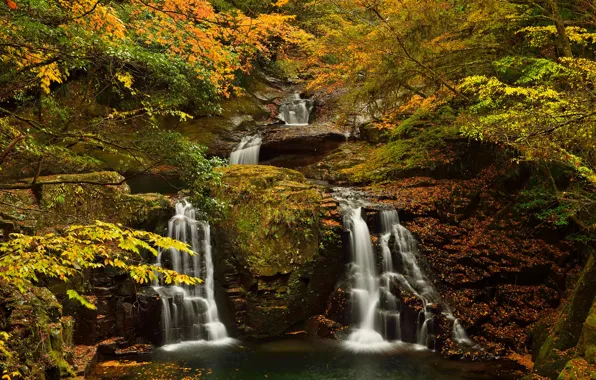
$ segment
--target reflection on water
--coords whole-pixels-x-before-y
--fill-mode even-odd
[[[497,362],[485,363],[472,363],[464,361],[449,361],[430,351],[418,352],[412,351],[403,346],[395,346],[394,350],[380,354],[355,354],[343,349],[338,342],[315,339],[290,339],[255,343],[242,343],[232,346],[181,346],[176,350],[157,350],[149,356],[136,360],[101,363],[88,379],[189,379],[248,380],[253,379],[308,380],[381,379],[422,380],[441,379],[450,380],[503,379],[507,377],[494,375],[502,363]]]

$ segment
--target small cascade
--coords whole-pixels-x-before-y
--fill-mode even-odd
[[[279,119],[284,121],[289,126],[305,126],[310,124],[311,113],[314,109],[314,101],[311,99],[302,99],[298,93],[295,93],[281,104],[280,109]]]
[[[229,340],[226,328],[220,320],[214,293],[214,268],[211,249],[210,226],[208,222],[201,220],[197,220],[196,210],[187,202],[177,202],[176,207],[176,215],[170,219],[168,226],[168,237],[187,243],[196,254],[192,256],[187,253],[172,249],[162,251],[159,255],[156,265],[166,267],[180,273],[195,277],[199,277],[205,281],[198,285],[164,286],[155,283],[154,287],[160,296],[163,304],[162,320],[165,345],[187,341],[202,341],[221,342]]]
[[[458,319],[454,319],[453,325],[453,329],[452,338],[456,343],[463,345],[469,346],[473,346],[474,342],[469,338],[465,330],[461,325]]]
[[[339,198],[344,218],[344,228],[349,234],[349,247],[351,255],[350,276],[352,286],[351,293],[353,324],[357,327],[348,337],[348,347],[354,350],[373,351],[383,349],[392,342],[405,342],[414,344],[421,348],[434,348],[437,317],[442,314],[449,320],[453,321],[453,340],[459,344],[473,346],[472,342],[459,322],[442,302],[439,293],[432,285],[422,269],[416,241],[410,231],[400,224],[396,210],[380,210],[379,258],[381,262],[377,264],[377,256],[374,251],[369,230],[363,217],[362,202],[340,194]],[[403,304],[403,300],[412,296],[420,300],[415,308]]]
[[[230,164],[235,164],[258,165],[259,161],[259,155],[260,149],[262,142],[262,137],[258,135],[244,136],[239,144],[231,154],[230,159]]]

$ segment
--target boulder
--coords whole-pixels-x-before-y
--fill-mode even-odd
[[[326,301],[343,269],[344,255],[341,245],[341,226],[337,203],[323,190],[307,182],[302,174],[291,170],[258,165],[234,165],[224,170],[223,186],[216,190],[217,197],[227,205],[223,217],[214,224],[214,235],[217,251],[216,260],[221,260],[227,269],[219,277],[226,288],[231,299],[233,316],[238,334],[242,336],[262,337],[279,335],[294,325],[305,322],[309,317],[324,312]]]

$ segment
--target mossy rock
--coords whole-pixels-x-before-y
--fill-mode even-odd
[[[557,378],[557,380],[579,380],[596,379],[596,367],[590,364],[585,360],[581,358],[577,358],[571,360],[567,362],[564,368],[561,372]]]
[[[5,346],[10,354],[8,356],[0,350],[0,372],[5,370],[9,372],[18,371],[26,379],[61,378],[72,378],[75,374],[66,359],[66,352],[70,347],[72,341],[68,335],[68,322],[62,318],[62,307],[50,291],[44,288],[34,287],[22,292],[4,281],[0,281],[0,330],[11,334]]]
[[[62,175],[40,177],[39,182],[61,182],[54,184],[44,184],[33,190],[0,191],[0,228],[7,233],[13,232],[34,233],[49,228],[74,224],[90,224],[98,220],[155,231],[168,219],[172,206],[169,199],[159,194],[145,194],[131,195],[129,187],[123,181],[124,177],[114,172],[99,172],[95,173]],[[106,183],[116,185],[101,185]]]
[[[596,302],[593,304],[589,314],[583,326],[582,333],[580,340],[577,347],[577,354],[585,358],[588,363],[592,364],[596,364]]]
[[[235,310],[242,317],[235,317],[241,335],[260,336],[277,336],[295,324],[304,321],[312,315],[320,314],[335,282],[343,270],[343,251],[341,247],[341,224],[334,219],[334,211],[338,205],[323,190],[307,182],[303,175],[293,170],[258,165],[234,165],[224,170],[223,185],[216,190],[217,198],[227,205],[224,216],[215,223],[217,251],[238,276],[234,279],[243,287],[242,302],[246,307]]]
[[[235,247],[236,258],[248,266],[249,271],[257,276],[271,276],[291,273],[294,269],[313,259],[318,252],[318,207],[323,197],[317,188],[305,182],[301,174],[288,169],[281,169],[264,166],[235,165],[228,168],[224,180],[224,188],[217,195],[229,205],[225,219],[220,227],[231,239]]]
[[[551,329],[543,330],[542,335],[536,339],[543,342],[538,349],[538,353],[535,357],[535,368],[539,374],[553,378],[562,370],[566,363],[577,355],[587,355],[593,361],[595,349],[592,345],[596,342],[594,330],[596,326],[596,314],[592,315],[594,311],[593,303],[596,295],[596,259],[591,254],[580,276],[568,301],[562,308],[556,323]]]

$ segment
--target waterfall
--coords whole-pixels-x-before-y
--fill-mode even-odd
[[[259,155],[260,149],[262,142],[261,136],[257,135],[243,137],[241,141],[231,154],[230,159],[230,164],[240,164],[257,165],[259,162]]]
[[[226,328],[220,320],[214,293],[214,268],[212,257],[210,231],[210,226],[208,222],[197,219],[196,210],[186,201],[176,203],[176,214],[170,220],[168,224],[168,237],[187,243],[196,254],[192,256],[174,249],[164,250],[159,254],[156,265],[166,267],[187,275],[203,279],[203,283],[195,285],[169,286],[161,286],[154,284],[155,289],[161,297],[163,307],[162,316],[163,331],[165,344],[178,343],[184,341],[200,341],[223,342],[229,341]]]
[[[357,344],[372,345],[384,342],[383,336],[375,330],[375,321],[376,313],[380,300],[379,280],[376,274],[376,266],[373,248],[371,243],[369,229],[362,217],[362,211],[360,207],[355,207],[347,210],[344,219],[344,223],[350,234],[350,249],[352,261],[352,287],[351,294],[354,307],[354,317],[359,326],[349,337],[349,341]]]
[[[314,101],[310,99],[301,99],[299,94],[295,93],[288,99],[281,104],[280,109],[279,119],[284,121],[288,126],[304,126],[309,125],[311,114],[314,108]]]
[[[379,211],[380,231],[378,238],[381,262],[377,264],[369,230],[363,216],[362,201],[346,198],[342,194],[339,198],[344,218],[344,228],[349,234],[349,248],[351,256],[350,270],[352,313],[355,330],[349,335],[347,344],[350,349],[361,351],[372,351],[385,349],[392,342],[406,342],[415,344],[420,348],[434,348],[435,332],[435,318],[441,314],[453,322],[453,340],[459,344],[471,346],[474,344],[468,337],[464,329],[442,301],[438,292],[432,285],[422,269],[416,241],[410,231],[400,224],[396,209]],[[414,324],[415,334],[406,334],[404,309],[407,307],[402,304],[404,297],[413,296],[419,299],[421,306]],[[415,313],[414,309],[410,308],[410,313]]]

